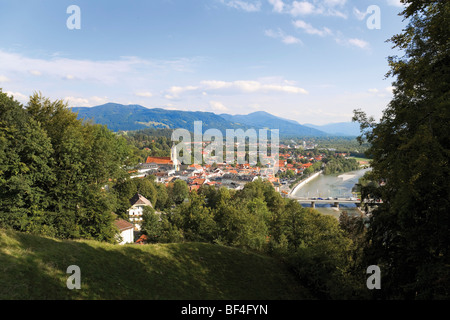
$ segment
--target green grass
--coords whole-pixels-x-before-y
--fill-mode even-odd
[[[192,243],[118,246],[94,241],[78,241],[60,240],[0,229],[0,299],[37,299],[41,300],[82,299],[92,299],[201,300],[246,300],[313,299],[307,290],[300,286],[282,263],[272,257],[229,247],[200,243]],[[81,289],[68,290],[66,283],[69,276],[66,272],[69,265],[78,265],[81,271]]]

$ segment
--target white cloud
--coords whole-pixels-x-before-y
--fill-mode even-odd
[[[270,29],[265,31],[265,35],[269,37],[277,39],[281,39],[282,42],[286,44],[295,44],[300,43],[301,45],[302,41],[301,40],[295,37],[290,35],[286,35],[283,31],[279,30],[276,32]]]
[[[317,10],[314,5],[306,1],[298,2],[300,1],[294,1],[291,6],[290,13],[291,15],[295,16],[302,15],[306,15],[314,13]]]
[[[219,81],[221,80],[207,80],[201,81],[198,86],[171,87],[168,91],[170,93],[165,95],[165,99],[173,100],[180,99],[180,95],[185,92],[192,91],[197,91],[197,94],[204,96],[213,93],[224,93],[228,95],[236,93],[252,94],[253,93],[277,93],[300,94],[308,94],[308,91],[303,88],[290,84],[293,82],[282,82],[281,84],[277,83],[253,80]]]
[[[215,111],[224,112],[229,110],[223,103],[216,101],[210,101],[209,103],[211,108]]]
[[[100,97],[94,96],[90,98],[90,100],[94,105],[98,105],[107,103],[108,102],[108,98],[106,96],[104,97]]]
[[[324,15],[340,17],[340,18],[347,19],[348,15],[338,10],[333,8],[328,8],[330,9],[327,9]]]
[[[168,91],[173,95],[171,96],[177,98],[179,95],[187,91],[193,91],[198,89],[198,87],[194,86],[187,86],[183,87],[177,86],[172,86]]]
[[[346,19],[348,15],[343,12],[339,9],[345,6],[346,0],[323,0],[321,1],[315,0],[311,2],[307,1],[294,1],[289,5],[284,3],[284,10],[273,10],[281,13],[287,13],[294,17],[310,15],[316,15],[333,16],[340,17]]]
[[[346,46],[351,46],[366,50],[370,49],[370,44],[366,41],[361,39],[355,38],[348,38],[344,37],[339,31],[335,37],[336,44],[337,43]]]
[[[269,2],[273,7],[273,11],[280,13],[282,13],[285,7],[285,2],[284,4],[283,0],[268,0]]]
[[[375,88],[372,88],[368,90],[370,93],[378,93],[379,91],[379,90]]]
[[[165,71],[169,70],[178,71],[188,71],[191,60],[186,59],[164,60],[147,60],[136,57],[122,57],[116,60],[87,60],[62,58],[58,56],[51,59],[46,59],[30,58],[20,54],[6,52],[0,49],[0,69],[4,74],[5,80],[10,74],[18,77],[23,76],[29,76],[29,74],[38,75],[54,78],[57,80],[61,79],[77,81],[90,81],[97,82],[108,85],[121,83],[125,78],[129,79],[131,75],[138,73],[142,74],[146,72],[155,74],[158,71]]]
[[[213,80],[207,80],[205,81],[201,81],[201,84],[207,89],[219,89],[228,88],[232,86],[232,83],[230,82],[221,81]]]
[[[305,89],[291,85],[284,85],[269,83],[261,83],[260,81],[242,80],[237,80],[239,81],[227,82],[225,83],[227,88],[232,88],[239,91],[246,93],[265,92],[279,92],[299,94],[306,94],[308,93]]]
[[[36,70],[30,70],[29,73],[36,76],[41,76],[42,74],[40,71]]]
[[[176,100],[180,98],[167,94],[163,96],[165,97],[163,98],[170,100]]]
[[[151,97],[154,95],[150,92],[146,91],[141,91],[143,92],[136,92],[135,95],[141,97]]]
[[[231,7],[249,12],[255,12],[260,11],[261,6],[261,2],[260,1],[256,1],[250,2],[251,1],[233,0],[220,0],[221,2],[222,3],[230,7]]]
[[[398,7],[402,7],[403,5],[400,0],[386,0],[386,1],[388,5]]]
[[[323,36],[332,34],[331,30],[325,27],[322,30],[315,28],[310,24],[302,20],[295,20],[297,21],[293,21],[293,25],[297,28],[304,30],[305,32],[309,34]]]
[[[28,103],[29,99],[30,98],[26,95],[19,92],[15,92],[7,91],[5,93],[9,96],[13,97],[16,100],[24,104]]]
[[[88,98],[69,96],[65,97],[64,100],[68,103],[69,107],[90,107],[107,103],[108,102],[107,97],[101,97],[93,96]]]
[[[325,5],[332,7],[337,6],[344,6],[346,4],[347,0],[326,0],[324,1]]]
[[[68,96],[63,99],[72,107],[87,107],[91,106],[91,105],[88,99],[84,98],[79,98],[71,96]]]
[[[0,83],[3,82],[8,82],[11,80],[5,76],[1,75],[0,76]]]
[[[367,13],[368,12],[363,12],[358,10],[355,6],[353,9],[353,13],[355,17],[359,20],[363,20],[366,17]]]
[[[394,86],[388,86],[390,87],[386,87],[385,90],[386,91],[391,94],[393,94],[393,92],[395,88]]]
[[[362,49],[367,49],[369,47],[369,43],[363,40],[355,38],[348,39],[348,41],[350,45],[358,47]]]

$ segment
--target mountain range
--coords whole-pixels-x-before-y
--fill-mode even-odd
[[[170,110],[159,108],[148,108],[138,105],[125,105],[114,103],[109,103],[93,107],[75,107],[71,109],[78,114],[78,118],[88,120],[90,119],[94,123],[105,125],[112,131],[129,131],[150,128],[167,128],[171,129],[182,128],[194,132],[194,121],[202,121],[202,125],[203,131],[210,129],[217,129],[221,131],[225,134],[225,129],[236,129],[240,128],[246,130],[251,128],[256,129],[279,129],[279,133],[281,137],[298,136],[315,136],[319,137],[333,135],[358,135],[360,131],[354,133],[355,124],[349,123],[332,124],[323,126],[307,125],[302,125],[295,121],[278,117],[263,111],[256,112],[244,115],[217,114],[210,112],[192,111]]]

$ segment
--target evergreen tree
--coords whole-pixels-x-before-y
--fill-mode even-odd
[[[367,264],[376,264],[381,268],[382,280],[382,290],[378,293],[386,298],[427,299],[449,298],[450,294],[450,213],[450,179],[449,175],[450,117],[450,1],[440,1],[402,0],[406,5],[402,15],[410,22],[402,33],[390,38],[395,47],[404,51],[404,57],[389,57],[390,70],[387,76],[394,76],[394,95],[378,124],[359,110],[355,111],[354,120],[360,122],[364,135],[360,137],[360,142],[365,137],[371,145],[367,153],[373,159],[371,180],[385,184],[378,188],[362,189],[363,196],[380,197],[383,201],[373,213],[368,232],[369,249],[366,253]]]

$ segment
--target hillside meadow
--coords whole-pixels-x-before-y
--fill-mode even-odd
[[[8,230],[0,230],[0,299],[5,300],[117,300],[236,300],[274,300],[309,299],[313,298],[305,288],[301,287],[283,263],[265,255],[226,246],[202,243],[190,243],[135,245],[114,245],[96,241],[78,240],[60,240]],[[81,273],[81,288],[69,290],[66,283],[71,274],[66,272],[70,265],[79,265]]]

